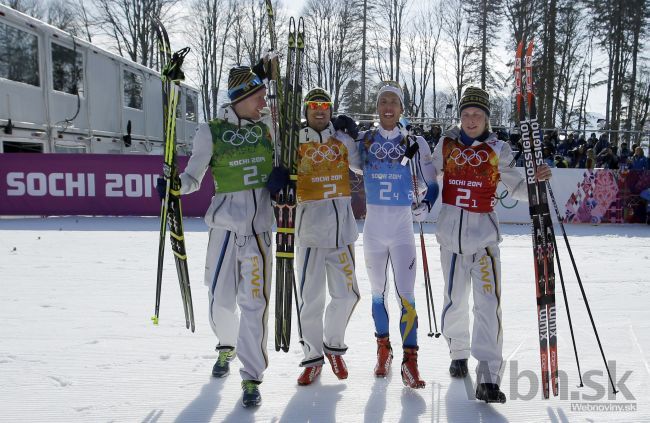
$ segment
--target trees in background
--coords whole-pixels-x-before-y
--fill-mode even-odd
[[[508,122],[511,109],[513,83],[510,71],[517,42],[522,39],[535,41],[535,79],[539,118],[544,127],[585,128],[590,120],[587,108],[594,88],[602,86],[606,91],[605,119],[610,129],[639,130],[647,123],[650,106],[650,66],[643,52],[647,41],[650,6],[648,0],[443,0],[306,0],[301,14],[305,17],[306,41],[304,87],[320,86],[331,92],[337,110],[358,113],[373,113],[377,86],[381,80],[397,80],[408,93],[408,114],[413,116],[443,118],[456,113],[458,100],[468,85],[477,85],[491,92],[495,119]],[[169,28],[173,45],[190,44],[193,54],[186,64],[189,81],[200,88],[204,120],[214,117],[219,103],[223,101],[228,67],[238,64],[253,64],[270,48],[265,0],[0,0],[4,4],[45,21],[88,41],[97,43],[143,65],[158,68],[155,38],[151,24],[151,16],[158,18]],[[287,1],[274,0],[280,58],[284,56],[286,48]]]

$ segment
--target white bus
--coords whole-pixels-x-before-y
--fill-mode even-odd
[[[157,72],[97,47],[43,22],[0,4],[0,153],[19,152],[60,153],[163,154],[163,130],[161,80]],[[183,83],[177,115],[177,132],[178,154],[189,154],[198,119],[198,91]]]

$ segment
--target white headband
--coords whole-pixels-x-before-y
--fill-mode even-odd
[[[380,97],[385,93],[389,92],[397,95],[400,101],[403,110],[404,108],[404,104],[403,93],[401,89],[397,87],[390,85],[386,84],[381,87],[378,93],[377,98],[377,105],[378,105]]]

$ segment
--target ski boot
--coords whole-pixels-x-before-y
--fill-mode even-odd
[[[468,373],[468,365],[467,367],[468,359],[456,359],[451,361],[451,364],[449,368],[449,372],[452,377],[457,378],[464,378]]]
[[[212,372],[213,377],[223,378],[229,374],[229,363],[234,359],[236,354],[234,349],[222,349],[219,351],[219,355],[216,362],[213,367]]]
[[[417,361],[418,353],[418,347],[415,348],[404,348],[403,359],[401,369],[402,380],[405,386],[407,386],[416,389],[425,388],[426,382],[420,379]]]
[[[261,395],[259,391],[258,386],[260,382],[252,380],[243,380],[241,384],[243,391],[242,402],[242,406],[246,408],[259,406],[262,401]]]
[[[377,338],[377,363],[374,370],[375,376],[380,377],[386,377],[390,367],[393,357],[391,345],[388,337],[383,337],[381,338]]]
[[[488,383],[481,383],[477,385],[475,396],[477,400],[485,401],[487,403],[500,403],[502,404],[506,402],[506,397],[504,393],[500,391],[498,384]]]
[[[322,370],[322,364],[317,365],[308,367],[305,367],[303,371],[300,375],[297,381],[299,385],[303,386],[312,384],[320,374]]]
[[[333,372],[339,380],[347,379],[348,373],[347,367],[342,355],[337,355],[326,353],[325,355],[330,363]]]

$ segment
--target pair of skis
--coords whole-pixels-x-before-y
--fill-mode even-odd
[[[159,321],[159,314],[164,256],[166,230],[169,225],[170,238],[182,297],[185,319],[187,328],[194,332],[195,325],[183,229],[179,179],[176,156],[176,115],[180,92],[180,82],[184,80],[184,74],[182,70],[183,61],[189,51],[187,47],[172,54],[169,39],[166,31],[161,22],[154,18],[154,26],[159,45],[161,64],[162,98],[165,148],[164,153],[163,176],[166,183],[165,196],[161,204],[155,306],[155,313],[152,319],[156,326]]]
[[[537,119],[536,100],[533,88],[533,73],[532,60],[533,42],[528,42],[524,58],[524,41],[518,44],[515,62],[515,73],[516,107],[520,124],[521,140],[524,157],[525,175],[528,191],[529,207],[532,224],[532,236],[536,285],[538,322],[542,381],[542,391],[545,399],[549,397],[549,371],[553,395],[558,396],[557,326],[556,319],[554,258],[555,254],[555,238],[552,219],[549,210],[548,195],[545,182],[536,180],[537,167],[544,163],[542,148],[542,136]],[[524,62],[525,78],[527,99],[525,101],[522,83],[522,58]]]
[[[292,304],[294,300],[298,305],[298,300],[294,270],[297,157],[301,119],[302,91],[302,79],[304,44],[304,20],[299,18],[297,26],[293,16],[289,21],[288,44],[286,63],[286,75],[283,91],[277,64],[272,70],[272,79],[269,84],[269,100],[276,138],[276,151],[273,166],[281,166],[289,170],[290,183],[277,194],[274,205],[277,226],[276,239],[275,338],[275,350],[288,352],[291,338]],[[272,50],[277,49],[274,25],[274,17],[271,1],[266,2]],[[299,311],[297,311],[299,337],[302,339]]]

